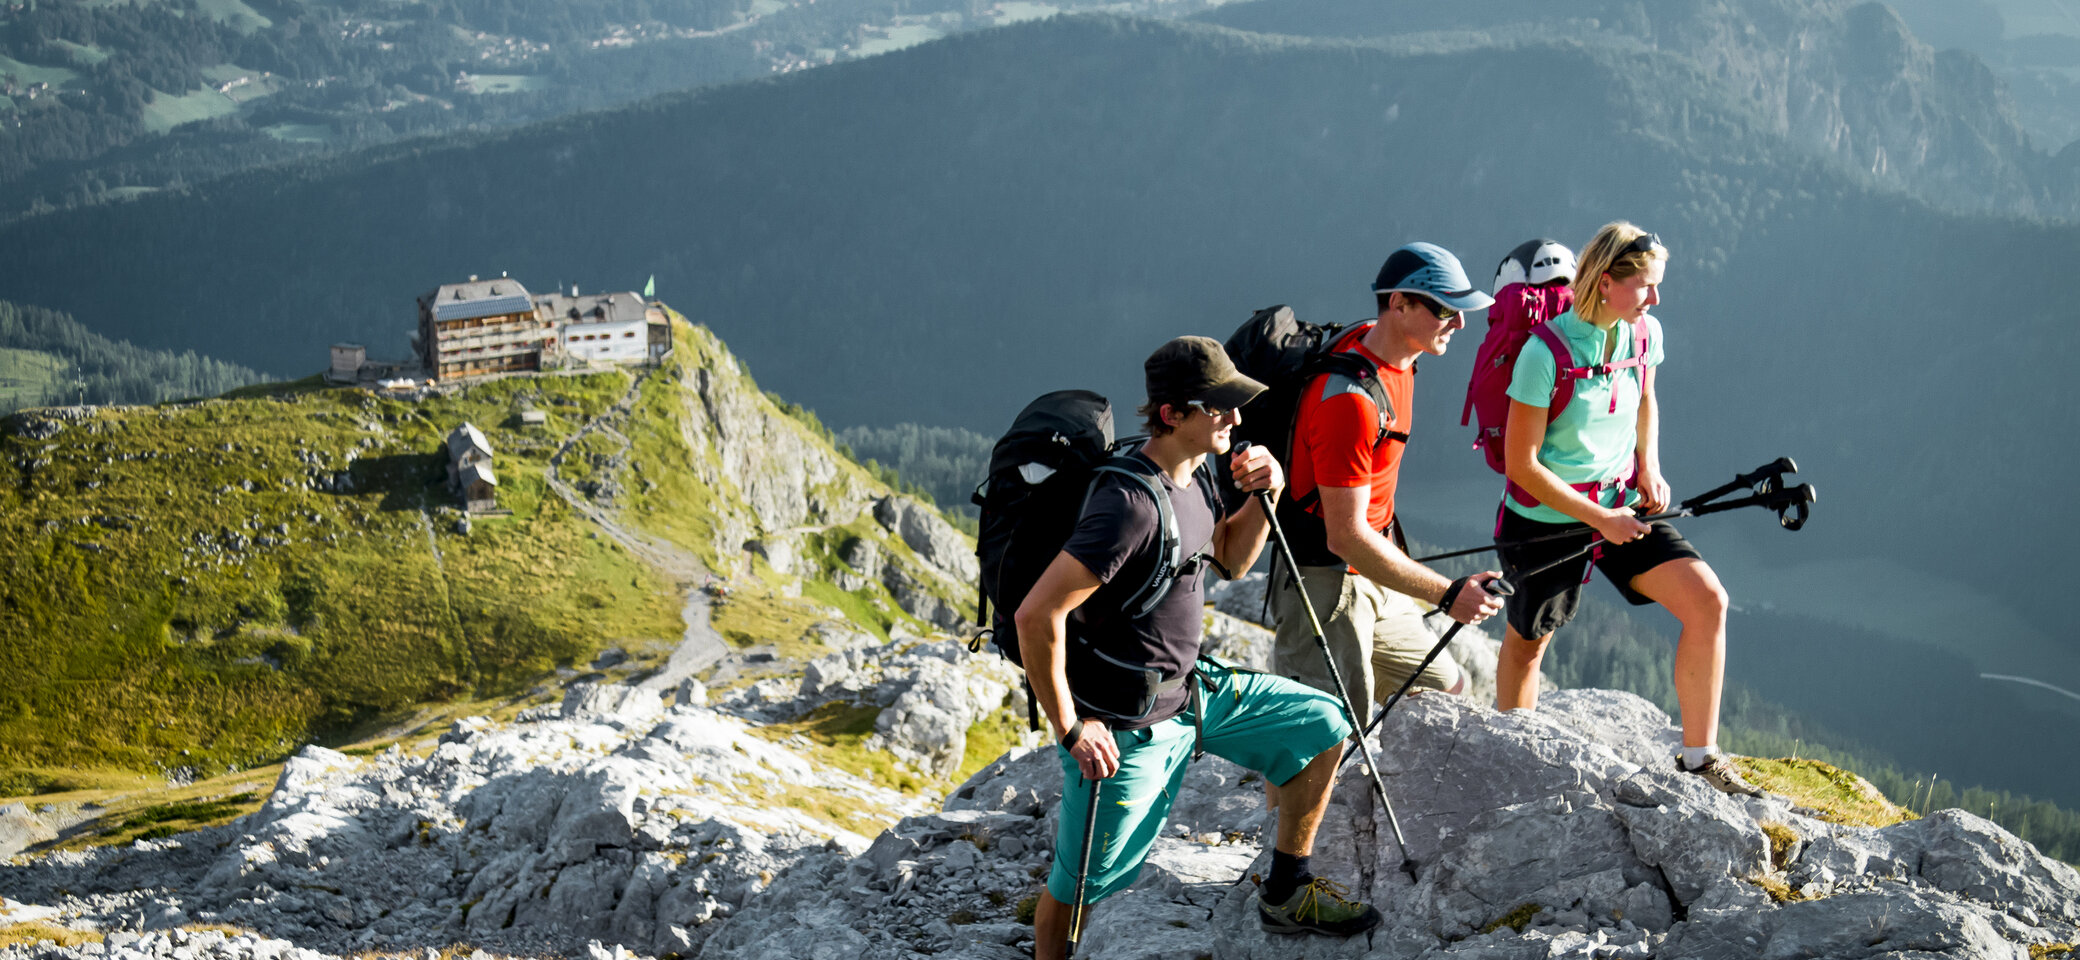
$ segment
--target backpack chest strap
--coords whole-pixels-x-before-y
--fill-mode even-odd
[[[1532,331],[1548,348],[1554,357],[1556,369],[1553,398],[1548,407],[1548,423],[1552,422],[1572,399],[1577,381],[1602,376],[1608,376],[1625,369],[1637,369],[1642,395],[1645,391],[1644,377],[1646,372],[1649,342],[1645,322],[1633,323],[1634,351],[1627,359],[1586,366],[1560,366],[1560,358],[1575,359],[1572,349],[1553,325],[1553,320],[1533,326]],[[1615,413],[1617,406],[1616,392],[1612,391],[1608,413]]]

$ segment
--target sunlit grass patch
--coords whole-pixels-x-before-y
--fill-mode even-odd
[[[102,943],[105,937],[100,932],[77,930],[42,921],[28,921],[0,926],[0,948],[43,943],[55,944],[61,947],[72,948],[88,943]]]
[[[44,441],[0,435],[0,543],[0,663],[12,681],[0,690],[0,771],[188,767],[199,774],[271,762],[313,739],[350,743],[433,703],[503,697],[527,688],[556,667],[589,661],[603,646],[621,645],[641,663],[661,657],[683,629],[677,588],[628,551],[590,534],[595,527],[546,490],[540,476],[560,434],[539,427],[517,430],[516,410],[531,405],[563,411],[569,430],[625,394],[630,378],[616,373],[491,381],[419,404],[307,380],[243,388],[234,399],[157,407],[104,408]],[[467,418],[490,434],[517,517],[456,534],[439,451],[446,433]],[[347,493],[313,489],[318,478],[351,477]],[[0,789],[32,793],[55,785],[32,777]]]
[[[84,790],[41,796],[34,802],[94,811],[93,818],[69,830],[51,849],[72,850],[153,839],[227,823],[261,808],[280,777],[280,765],[272,765],[173,787],[156,780],[138,781],[133,774],[127,787]]]
[[[1748,779],[1766,791],[1785,796],[1799,806],[1816,811],[1825,819],[1841,823],[1875,827],[1887,826],[1914,817],[1910,812],[1892,802],[1861,777],[1826,763],[1812,759],[1733,757],[1733,761]]]

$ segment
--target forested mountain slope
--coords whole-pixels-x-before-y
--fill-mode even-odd
[[[82,403],[141,403],[213,395],[264,379],[260,373],[185,351],[176,353],[147,350],[94,333],[62,313],[0,302],[0,414],[24,407]]]
[[[1101,17],[1062,19],[945,40],[889,56],[481,138],[392,148],[316,166],[233,177],[192,192],[16,224],[0,233],[11,260],[0,294],[70,310],[112,334],[282,369],[314,366],[331,339],[400,343],[417,293],[444,279],[497,270],[600,287],[656,274],[663,290],[719,331],[788,395],[846,425],[911,420],[995,432],[1030,395],[1077,383],[1132,400],[1145,351],[1176,332],[1223,332],[1255,306],[1286,300],[1316,320],[1349,320],[1369,312],[1367,283],[1387,249],[1420,236],[1462,251],[1477,274],[1526,235],[1580,239],[1620,215],[1655,228],[1676,252],[1661,312],[1672,346],[1662,380],[1670,470],[1698,482],[1789,452],[1828,487],[1827,519],[1800,536],[1804,551],[1885,552],[1994,582],[2009,564],[2068,570],[2054,524],[2033,524],[1996,546],[1960,524],[1903,522],[1971,488],[2013,503],[2058,504],[2071,451],[2042,441],[2037,411],[2073,406],[2074,339],[2057,278],[2080,251],[2076,228],[1942,212],[1813,157],[1680,56],[1552,42],[1420,52]],[[1426,364],[1422,435],[1447,451],[1457,431],[1448,419],[1471,349]],[[1419,479],[1490,487],[1475,457],[1412,458]],[[1973,304],[1998,292],[1993,319]]]

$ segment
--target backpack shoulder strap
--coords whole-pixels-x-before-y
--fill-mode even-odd
[[[1550,425],[1573,398],[1576,380],[1587,374],[1589,368],[1573,366],[1574,357],[1564,338],[1554,327],[1552,320],[1536,324],[1531,328],[1533,335],[1547,346],[1554,359],[1555,371],[1552,397],[1548,405],[1547,421]]]
[[[1127,477],[1149,493],[1157,508],[1159,540],[1158,553],[1147,580],[1121,603],[1121,610],[1132,618],[1144,617],[1160,603],[1183,563],[1181,539],[1173,507],[1164,486],[1155,476],[1156,468],[1136,453],[1122,451],[1095,469],[1090,490],[1086,492],[1085,506],[1100,480],[1108,474]]]
[[[1326,375],[1328,379],[1321,399],[1325,400],[1338,393],[1356,388],[1374,404],[1378,419],[1378,427],[1373,446],[1389,439],[1405,443],[1411,438],[1408,432],[1391,430],[1397,415],[1376,367],[1370,360],[1351,351],[1336,351],[1319,357],[1312,366],[1317,367],[1312,372]]]

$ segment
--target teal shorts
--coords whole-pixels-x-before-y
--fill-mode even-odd
[[[1320,754],[1340,744],[1353,731],[1335,697],[1287,678],[1229,668],[1201,659],[1199,669],[1204,715],[1203,750],[1263,774],[1272,783],[1284,785]],[[1099,783],[1099,802],[1085,901],[1092,904],[1131,885],[1166,821],[1193,751],[1194,726],[1188,713],[1143,729],[1113,733],[1120,752],[1120,771]],[[1064,775],[1060,822],[1047,889],[1057,902],[1073,904],[1091,788],[1069,751],[1056,747]]]

